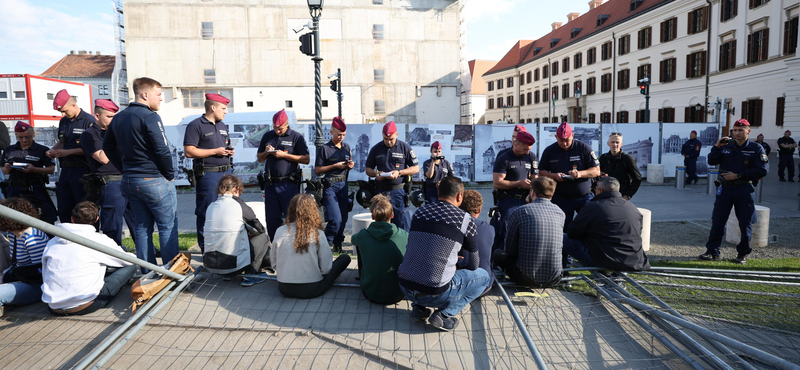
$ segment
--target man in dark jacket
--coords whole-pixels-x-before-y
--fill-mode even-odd
[[[565,252],[582,261],[585,266],[593,266],[625,271],[642,271],[650,268],[648,259],[642,247],[641,229],[643,217],[636,207],[631,203],[623,199],[619,191],[619,183],[614,177],[603,177],[598,181],[596,197],[581,210],[570,225],[564,237],[563,247]]]
[[[635,159],[630,154],[626,153],[621,150],[623,139],[622,133],[613,132],[609,137],[608,144],[609,148],[609,152],[601,155],[600,160],[601,176],[610,176],[615,178],[620,182],[620,187],[619,191],[624,199],[630,200],[637,191],[641,183],[642,177]]]
[[[693,130],[690,134],[690,139],[685,142],[682,147],[681,153],[684,157],[684,164],[686,168],[686,184],[692,184],[692,182],[696,183],[698,181],[698,177],[696,174],[696,163],[702,147],[702,143],[697,138],[697,132]]]

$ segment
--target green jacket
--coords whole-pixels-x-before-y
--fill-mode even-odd
[[[361,288],[366,298],[375,303],[384,304],[395,304],[405,297],[399,287],[397,270],[403,259],[406,249],[408,234],[405,230],[399,229],[392,223],[384,222],[372,222],[368,228],[360,231],[352,237],[351,241],[357,248]]]

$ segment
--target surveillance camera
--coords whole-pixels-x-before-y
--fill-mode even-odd
[[[334,78],[332,77],[337,77],[337,73],[334,73],[326,77],[329,79]]]
[[[295,28],[292,30],[296,33],[299,33],[304,30],[307,26],[308,25],[303,25],[297,28]]]

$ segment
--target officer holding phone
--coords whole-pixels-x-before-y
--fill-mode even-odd
[[[331,140],[318,148],[315,163],[315,173],[322,178],[324,186],[323,204],[325,208],[325,219],[327,223],[325,230],[326,237],[334,252],[341,252],[344,239],[344,230],[348,217],[349,210],[348,187],[347,181],[348,171],[354,167],[350,146],[343,142],[346,134],[346,123],[339,117],[334,117],[330,128]]]
[[[425,199],[427,203],[432,203],[438,200],[438,189],[440,181],[445,177],[450,176],[455,176],[452,164],[444,158],[442,151],[442,147],[441,142],[437,141],[432,144],[430,149],[431,157],[423,163],[424,186],[425,192]]]

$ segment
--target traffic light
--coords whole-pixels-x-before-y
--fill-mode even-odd
[[[309,32],[300,36],[299,39],[301,43],[300,50],[303,54],[310,56],[315,56],[314,49],[314,39],[313,32]]]
[[[646,87],[648,87],[644,84],[642,84],[638,87],[640,87],[640,94],[645,95],[646,93]]]
[[[337,79],[335,79],[330,81],[331,86],[330,87],[334,92],[338,92],[338,86],[339,80]]]
[[[639,79],[640,94],[645,95],[647,95],[649,91],[648,87],[650,83],[649,78],[648,79],[647,77],[640,80]]]

